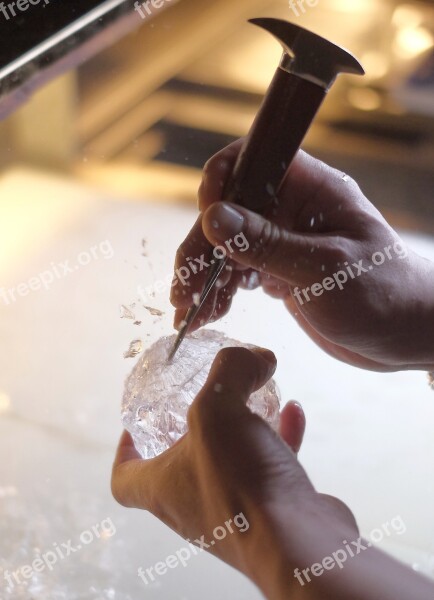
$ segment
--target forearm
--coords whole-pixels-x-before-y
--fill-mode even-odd
[[[434,597],[434,583],[428,579],[416,573],[408,567],[398,562],[376,549],[371,548],[362,556],[356,557],[353,562],[342,569],[330,572],[328,581],[319,577],[314,583],[311,594],[305,600],[376,600],[380,598],[384,600],[426,600]]]
[[[304,577],[302,569],[299,573],[300,582],[294,577],[294,566],[288,563],[285,577],[279,577],[263,586],[262,590],[268,600],[327,600],[386,600],[426,600],[434,597],[434,582],[416,573],[409,568],[374,548],[370,548],[364,556],[354,557],[353,562],[345,565],[341,569],[337,566],[331,571],[324,571],[320,576],[313,576],[310,570]]]
[[[318,520],[313,516],[308,523],[295,524],[291,519],[291,531],[286,532],[285,539],[291,539],[298,538],[298,543],[291,542],[291,551],[285,550],[278,538],[275,542],[275,549],[261,547],[254,565],[247,574],[259,586],[267,600],[359,600],[409,600],[426,600],[434,597],[434,582],[418,574],[359,538],[356,543],[354,533],[347,529],[336,528]],[[358,542],[364,546],[363,550],[356,548]]]

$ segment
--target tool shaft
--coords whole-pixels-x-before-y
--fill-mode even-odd
[[[225,201],[241,205],[253,211],[261,213],[274,201],[290,166],[313,120],[327,93],[323,88],[289,73],[279,66],[239,156],[224,196]]]

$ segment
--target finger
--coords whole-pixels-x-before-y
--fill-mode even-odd
[[[359,228],[359,220],[361,212],[376,210],[365,197],[356,182],[341,171],[335,169],[300,150],[290,167],[278,196],[285,204],[285,215],[289,222],[296,223],[298,231],[319,232],[332,232],[338,230],[348,231]]]
[[[183,308],[187,309],[191,306],[193,294],[201,293],[205,283],[207,274],[207,266],[209,263],[209,258],[212,253],[212,247],[204,235],[202,228],[202,216],[199,217],[186,238],[179,247],[176,255],[175,262],[174,284],[171,290],[171,295],[170,299],[175,308]]]
[[[251,290],[257,289],[261,285],[261,281],[260,276],[257,270],[248,268],[242,273],[240,280],[240,284],[239,284],[242,289]]]
[[[274,277],[268,274],[262,274],[260,280],[261,285],[264,292],[268,295],[273,298],[282,300],[286,298],[290,292],[290,286],[288,283]]]
[[[180,246],[177,252],[175,262],[175,278],[177,283],[171,290],[171,301],[175,308],[188,309],[191,302],[191,295],[202,291],[206,279],[207,271],[201,269],[199,273],[193,277],[194,273],[188,262],[188,258],[192,258],[198,269],[201,265],[194,260],[199,258],[203,255],[207,263],[212,251],[212,247],[202,232],[202,218],[200,215],[195,224],[185,240]],[[223,190],[227,179],[232,171],[244,139],[239,139],[219,152],[208,161],[204,168],[203,180],[199,189],[199,208],[202,212],[211,204],[222,199]],[[189,290],[185,290],[185,276],[187,277]]]
[[[335,170],[319,160],[314,158],[303,151],[299,151],[290,167],[282,189],[282,196],[292,199],[287,208],[297,210],[316,195],[319,188],[334,174],[342,179],[342,173]],[[223,192],[226,182],[234,168],[240,151],[246,139],[241,138],[220,151],[210,158],[204,167],[202,180],[199,190],[199,208],[202,213],[212,204],[223,199]]]
[[[189,327],[189,332],[193,332],[208,323],[216,322],[229,312],[234,297],[238,289],[239,283],[242,278],[242,273],[235,271],[231,269],[223,279],[223,281],[220,277],[214,288],[210,293],[205,302]],[[178,309],[175,311],[174,324],[174,328],[179,330],[185,322],[187,315],[188,309]]]
[[[172,488],[170,482],[179,470],[177,463],[182,461],[182,453],[185,446],[185,436],[170,448],[155,458],[147,460],[142,459],[135,449],[130,435],[125,431],[121,438],[113,466],[111,482],[112,493],[117,502],[126,507],[148,510],[162,520],[165,515],[165,502],[170,495]],[[173,470],[173,475],[169,474],[169,470]]]
[[[210,321],[214,312],[217,300],[218,290],[215,289],[210,292],[200,310],[191,323],[189,327],[189,332],[193,332],[203,326]],[[178,309],[175,311],[174,324],[174,329],[179,330],[185,325],[188,311],[188,309]],[[193,299],[190,304],[193,305]]]
[[[231,419],[234,415],[247,412],[246,404],[251,394],[262,387],[272,376],[276,367],[276,358],[271,351],[260,348],[249,350],[245,348],[225,348],[219,352],[212,366],[206,382],[203,388],[196,398],[191,407],[189,417],[194,421],[196,416],[204,425],[204,421],[216,424],[219,415],[225,419]]]
[[[216,300],[213,311],[207,318],[206,323],[213,323],[224,317],[229,311],[232,305],[232,302],[238,288],[239,277],[238,273],[234,273],[227,285],[223,288],[218,288],[217,293]],[[195,321],[193,329],[203,326],[203,322],[202,309]]]
[[[271,377],[275,371],[277,363],[275,356],[270,350],[257,347],[252,349],[242,348],[226,348],[220,351],[215,359],[204,387],[204,394],[213,401],[219,402],[221,394],[229,394],[240,397],[241,401],[246,402],[252,393],[262,387]],[[221,387],[215,389],[220,382]]]
[[[233,300],[240,286],[243,275],[242,273],[234,271],[230,280],[225,287],[219,290],[213,315],[211,317],[210,322],[214,322],[221,319],[223,317],[228,313],[232,305]]]
[[[199,436],[203,450],[202,460],[220,472],[225,479],[240,490],[245,489],[253,502],[273,501],[275,490],[283,490],[292,498],[298,496],[306,498],[314,493],[314,489],[305,472],[288,446],[264,420],[251,412],[246,403],[252,392],[262,387],[273,374],[276,364],[275,357],[270,351],[258,348],[252,351],[241,348],[227,348],[219,353],[213,365],[207,381],[202,391],[195,400],[189,412],[189,429],[193,440]],[[294,427],[298,435],[290,435],[295,448],[299,445],[301,423]],[[263,486],[257,484],[261,480],[270,484]]]
[[[113,467],[117,467],[119,465],[132,460],[141,459],[141,455],[139,453],[136,449],[132,438],[129,432],[124,431],[121,437],[118,447]]]
[[[282,438],[297,455],[302,445],[306,424],[305,414],[302,407],[298,402],[292,401],[285,406],[281,412],[280,421],[280,428],[279,432]]]
[[[199,217],[189,234],[177,251],[175,263],[174,282],[172,286],[170,299],[174,308],[186,311],[194,304],[196,296],[202,293],[211,268],[217,258],[213,253],[214,249],[204,235],[202,229],[202,217]],[[219,277],[215,289],[210,293],[210,297],[207,307],[212,306],[215,302],[218,288],[223,288],[230,281],[233,270],[233,265],[230,261],[225,267]],[[179,324],[183,317],[175,316],[175,322]],[[205,309],[200,317],[206,322],[208,317],[204,316]],[[182,315],[182,312],[176,314]]]
[[[234,298],[239,288],[247,290],[253,290],[259,287],[261,284],[257,271],[249,269],[242,272],[234,269],[228,282],[220,289],[214,290],[217,295],[214,310],[210,315],[208,310],[201,310],[195,319],[190,330],[193,331],[206,323],[214,322],[225,316],[230,310]],[[183,309],[178,309],[175,314],[175,328],[179,329],[187,314],[187,310]],[[282,298],[282,294],[274,295],[271,292],[270,296]],[[268,290],[264,290],[268,293]]]
[[[319,235],[302,234],[290,232],[271,222],[262,216],[236,205],[224,203],[218,203],[213,205],[204,213],[202,226],[207,239],[214,245],[219,245],[228,240],[234,240],[232,259],[256,270],[261,271],[288,282],[297,280],[298,284],[311,281],[312,277],[317,276],[320,266],[317,259],[313,260],[311,249],[315,248],[320,251],[325,251],[330,244],[328,237]],[[243,236],[243,244],[239,243],[242,238],[238,236]]]
[[[298,212],[301,207],[306,205],[329,180],[333,180],[331,187],[334,196],[336,188],[336,180],[343,182],[343,173],[314,158],[303,151],[299,151],[291,164],[279,195],[290,200],[288,204],[288,211]],[[220,200],[224,200],[223,195],[224,185],[234,167],[245,138],[242,138],[234,142],[216,154],[205,164],[202,181],[199,191],[199,207],[202,213],[213,203]]]
[[[234,168],[239,153],[244,142],[244,138],[234,142],[213,156],[205,165],[202,182],[199,190],[198,197],[199,209],[202,213],[213,203],[223,199],[223,194],[226,183],[230,176]]]
[[[112,493],[117,502],[126,507],[147,508],[148,499],[146,497],[146,486],[143,486],[144,478],[142,475],[142,466],[147,462],[148,471],[152,469],[152,461],[143,461],[134,446],[133,440],[128,432],[124,431],[121,437],[113,466],[111,482],[111,487]]]

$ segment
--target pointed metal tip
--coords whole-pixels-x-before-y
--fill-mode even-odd
[[[180,344],[175,343],[175,344],[172,348],[167,359],[166,364],[170,365],[171,364],[172,364],[174,358],[179,348]]]
[[[170,352],[167,360],[167,364],[171,364],[184,339],[187,332],[187,330],[188,326],[186,324],[179,332],[175,340],[175,342]]]
[[[166,364],[171,364],[173,361],[173,359],[176,354],[177,350],[176,346],[173,346],[169,354],[167,359]]]
[[[175,356],[188,333],[190,329],[192,323],[198,312],[198,308],[194,305],[194,306],[190,308],[184,320],[184,324],[178,332],[172,349],[168,357],[167,364],[170,364]]]

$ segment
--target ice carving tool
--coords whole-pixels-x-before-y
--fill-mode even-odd
[[[290,22],[272,18],[258,18],[249,21],[271,33],[284,46],[282,59],[242,149],[223,195],[224,201],[238,204],[258,213],[263,213],[275,202],[289,167],[302,143],[327,93],[340,73],[364,75],[364,69],[355,57],[346,50],[315,34]],[[173,358],[210,292],[213,288],[226,264],[226,258],[210,260],[212,264],[207,281],[198,303],[190,308],[170,355],[169,362]]]

